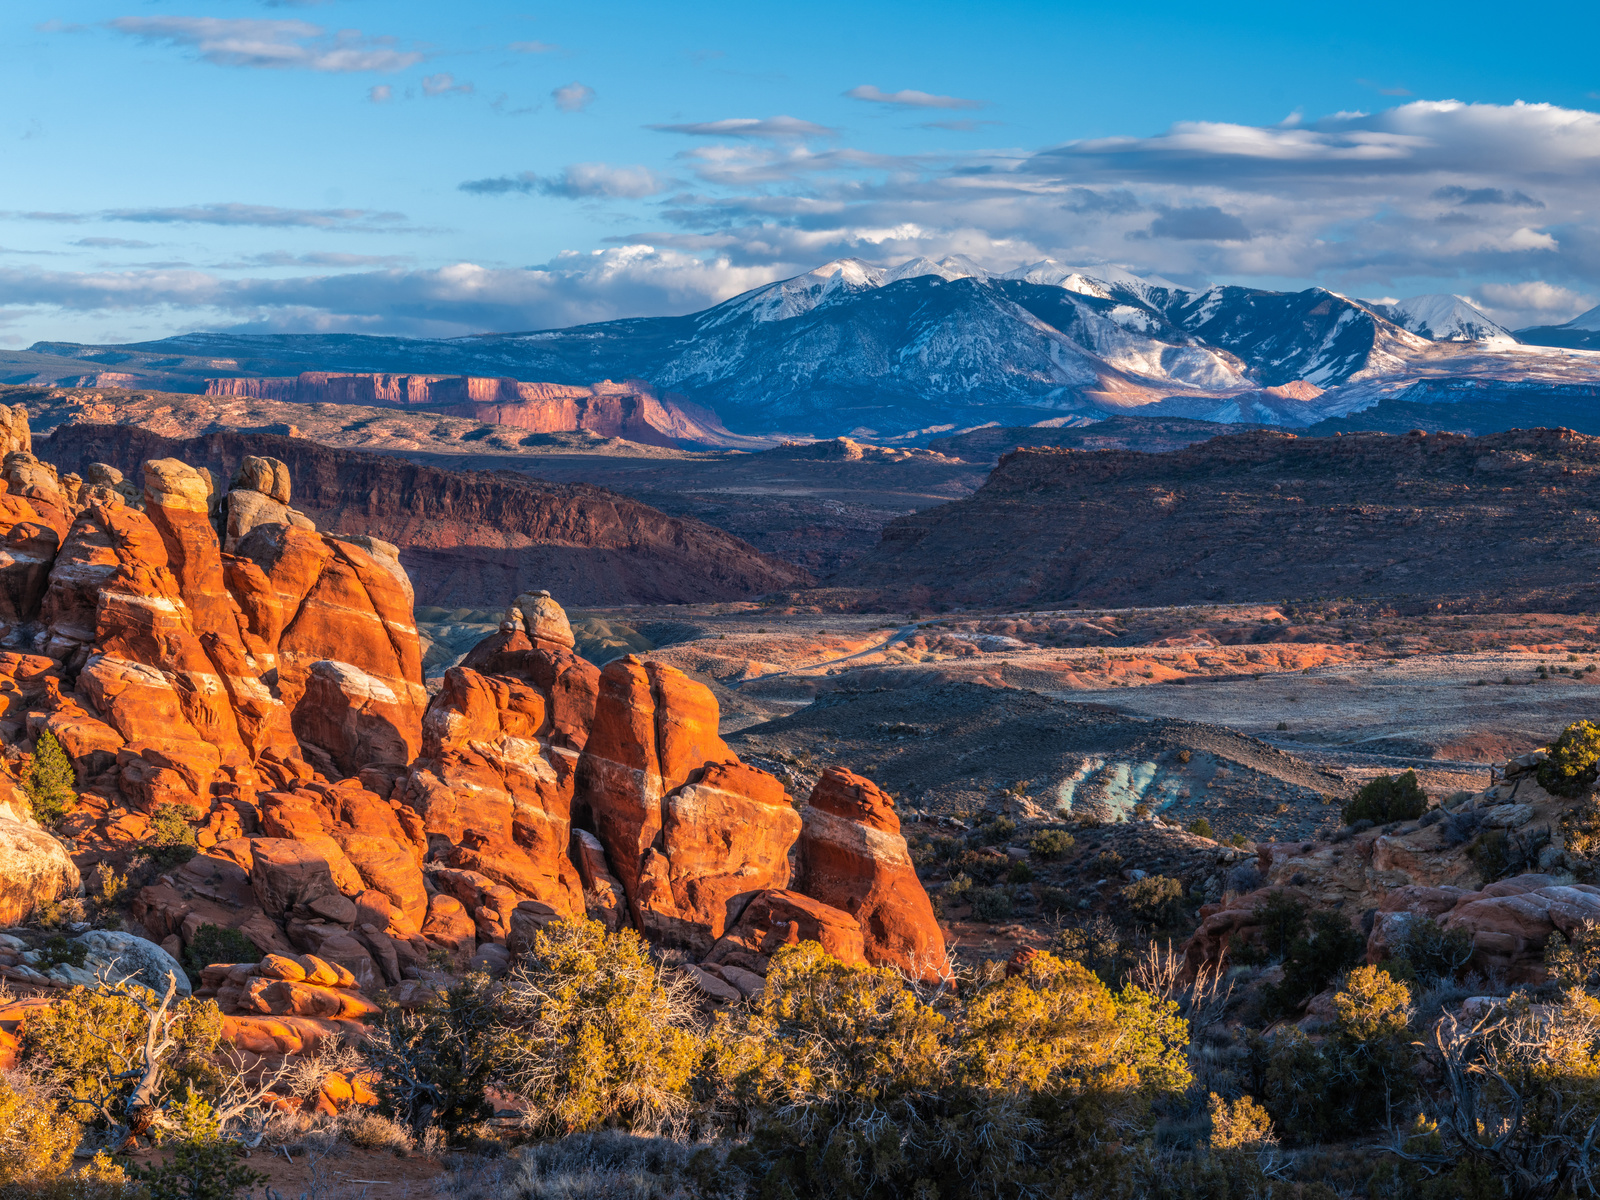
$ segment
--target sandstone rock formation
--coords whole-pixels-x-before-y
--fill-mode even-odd
[[[583,818],[591,822],[628,900],[636,927],[653,939],[705,953],[757,892],[789,883],[788,851],[801,825],[778,779],[740,762],[717,735],[718,711],[710,691],[675,669],[629,656],[609,664],[601,675],[594,724],[579,765],[577,802]]]
[[[16,921],[80,888],[80,868],[119,872],[144,862],[159,829],[164,867],[144,869],[127,933],[85,933],[92,966],[34,971],[43,983],[91,983],[94,971],[134,971],[154,986],[215,929],[236,931],[265,959],[206,972],[237,1044],[258,1054],[302,1052],[371,1010],[361,994],[414,982],[438,965],[502,972],[549,922],[585,915],[703,958],[702,991],[726,1001],[752,996],[776,947],[813,938],[847,961],[890,963],[935,979],[948,973],[940,938],[886,796],[853,775],[817,789],[806,825],[778,779],[740,761],[722,740],[712,692],[676,669],[627,657],[601,671],[575,654],[571,622],[549,591],[518,591],[498,632],[478,645],[429,698],[422,684],[410,584],[393,547],[368,536],[335,537],[292,518],[290,470],[260,454],[236,463],[226,495],[211,471],[169,456],[145,461],[138,495],[97,455],[61,492],[71,521],[39,584],[13,588],[12,649],[0,652],[0,733],[23,744],[51,732],[75,766],[79,798],[51,835],[33,825],[12,773],[21,751],[0,759],[0,921]],[[197,853],[169,857],[174,820],[189,827]],[[790,856],[797,844],[809,873],[792,889]],[[43,960],[30,950],[13,965],[24,974]]]
[[[677,396],[658,394],[650,385],[635,379],[620,384],[607,380],[586,387],[485,377],[405,374],[312,372],[284,378],[216,378],[206,380],[206,395],[247,396],[305,404],[330,403],[437,408],[449,414],[539,432],[584,431],[650,445],[671,446],[722,442],[730,436],[714,413]]]
[[[877,966],[893,966],[922,981],[946,980],[951,975],[943,938],[929,900],[912,863],[892,798],[866,779],[838,768],[824,771],[811,794],[800,844],[800,888],[808,895],[853,916],[862,928],[866,960]]]
[[[1428,594],[1522,597],[1544,588],[1565,596],[1593,586],[1588,574],[1563,554],[1529,558],[1525,544],[1585,544],[1597,504],[1593,481],[1600,476],[1600,438],[1545,427],[1470,437],[1451,433],[1304,438],[1273,429],[1220,436],[1167,454],[1021,447],[1003,456],[983,487],[969,498],[899,518],[885,528],[880,546],[831,581],[915,600],[980,605],[1076,600],[1089,605],[1136,606],[1249,601],[1348,593],[1355,562],[1363,595]]]
[[[136,475],[146,460],[172,457],[210,470],[216,479],[233,479],[245,457],[271,458],[287,464],[298,508],[324,532],[352,537],[369,536],[397,546],[420,602],[452,606],[481,604],[485,596],[516,596],[564,579],[563,600],[588,604],[654,604],[736,599],[811,583],[802,569],[761,553],[743,541],[693,519],[668,516],[614,492],[579,484],[557,485],[510,473],[445,471],[388,456],[328,448],[308,440],[264,434],[220,433],[179,441],[131,426],[72,424],[59,426],[42,450],[65,471],[83,472],[93,462]]]
[[[79,892],[82,886],[79,871],[60,843],[24,813],[17,818],[0,816],[0,926],[21,925],[43,907]]]

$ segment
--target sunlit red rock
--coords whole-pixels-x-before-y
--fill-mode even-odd
[[[804,813],[805,827],[800,838],[799,890],[855,917],[861,923],[867,960],[878,966],[892,966],[925,981],[950,977],[943,936],[929,900],[912,864],[892,798],[867,779],[843,770],[829,768],[817,782]]]

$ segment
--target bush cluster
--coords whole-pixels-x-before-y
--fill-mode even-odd
[[[1591,788],[1600,774],[1600,727],[1584,719],[1569,725],[1549,749],[1547,758],[1537,768],[1536,777],[1540,787],[1554,795],[1568,797],[1582,796]]]
[[[1376,826],[1397,821],[1413,820],[1421,816],[1428,807],[1427,797],[1418,781],[1414,770],[1409,770],[1399,776],[1383,775],[1378,776],[1365,785],[1342,807],[1342,819],[1347,826],[1366,819]]]

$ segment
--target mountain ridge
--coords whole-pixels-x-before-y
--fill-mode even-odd
[[[1549,385],[1600,380],[1600,357],[1592,361],[1517,343],[1509,333],[1455,297],[1418,297],[1393,304],[1359,301],[1322,288],[1280,293],[1225,284],[1197,290],[1113,267],[1076,268],[1047,259],[998,275],[952,255],[936,263],[921,258],[890,269],[847,258],[748,291],[698,313],[440,340],[344,335],[191,334],[112,348],[38,342],[29,352],[62,364],[95,363],[101,370],[74,380],[84,386],[137,387],[139,378],[195,380],[226,375],[291,375],[303,370],[396,371],[534,379],[558,386],[588,386],[596,380],[637,378],[712,410],[735,433],[803,432],[908,439],[995,423],[1012,426],[1138,410],[1153,416],[1305,426],[1373,404],[1419,380],[1451,376],[1498,382],[1536,376]],[[1304,383],[1319,393],[1289,402],[1264,390]],[[1432,340],[1399,322],[1436,332],[1448,340]]]

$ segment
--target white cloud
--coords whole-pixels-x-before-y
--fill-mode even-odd
[[[534,40],[532,41],[520,41],[509,44],[508,49],[519,53],[536,54],[566,53],[564,48],[556,44]]]
[[[522,172],[515,176],[503,176],[467,181],[458,185],[458,190],[483,195],[518,193],[537,193],[568,198],[613,198],[636,199],[658,194],[666,188],[667,182],[662,176],[644,166],[615,166],[603,163],[579,163],[567,166],[558,176],[542,178],[532,172]]]
[[[551,95],[560,111],[569,113],[584,111],[597,95],[593,89],[581,83],[575,81],[552,90]]]
[[[368,100],[374,103],[386,103],[391,101],[393,97],[393,87],[386,85],[375,85],[368,90]]]
[[[303,21],[173,16],[169,17],[123,17],[106,22],[111,28],[143,41],[193,49],[200,58],[215,65],[275,69],[301,69],[325,72],[394,72],[423,61],[423,53],[398,49],[391,37],[363,37],[359,30],[342,30],[329,36],[323,28]]]
[[[789,116],[778,116],[764,119],[750,118],[732,118],[706,122],[683,124],[658,124],[647,126],[652,130],[708,137],[772,139],[779,140],[836,136],[837,130]]]
[[[196,269],[74,273],[0,268],[0,312],[45,308],[61,313],[161,313],[192,328],[195,323],[243,325],[258,331],[380,331],[435,336],[557,327],[621,316],[691,312],[768,280],[767,268],[735,267],[726,260],[639,244],[588,253],[568,253],[533,268],[497,269],[464,262],[432,270],[388,270],[276,279],[226,279]]]
[[[399,232],[398,223],[405,220],[404,213],[357,209],[335,209],[309,210],[237,203],[212,203],[177,207],[112,209],[89,212],[16,212],[0,214],[15,219],[76,224],[94,221],[117,221],[164,224],[196,224],[226,226],[300,227],[331,230]]]
[[[1478,305],[1488,315],[1508,327],[1519,328],[1562,324],[1593,307],[1597,302],[1596,296],[1540,281],[1519,283],[1485,283],[1480,286]]]
[[[430,97],[444,96],[455,94],[471,94],[474,90],[473,84],[467,82],[457,83],[451,73],[444,72],[422,77],[421,84],[424,95]]]
[[[903,107],[953,109],[971,109],[985,107],[988,102],[934,94],[908,89],[887,93],[872,85],[861,85],[845,91],[845,97],[863,101]]]

